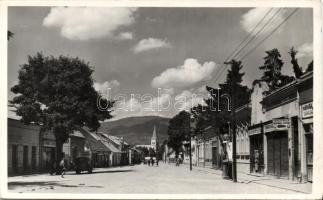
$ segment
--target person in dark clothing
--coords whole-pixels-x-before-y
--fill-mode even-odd
[[[154,159],[152,157],[151,162],[152,162],[152,166],[154,166]]]
[[[156,165],[158,168],[158,162],[159,162],[157,158],[156,160]]]
[[[148,160],[148,166],[150,166],[150,160]]]
[[[50,175],[53,175],[55,173],[56,169],[56,162],[53,158],[50,162]]]
[[[61,177],[64,178],[65,172],[66,171],[64,158],[63,157],[59,164],[61,169]]]

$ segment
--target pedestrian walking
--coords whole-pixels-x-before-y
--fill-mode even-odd
[[[55,173],[56,169],[56,163],[55,159],[51,159],[50,164],[50,175],[53,175]]]
[[[180,158],[177,158],[176,161],[176,166],[179,166],[180,164]]]
[[[156,165],[158,168],[158,162],[159,162],[157,158],[156,160]]]
[[[65,167],[65,163],[64,158],[63,156],[62,161],[61,159],[59,166],[60,164],[61,172],[61,177],[64,178],[66,168]]]
[[[152,157],[151,162],[152,162],[152,166],[154,166],[154,159]]]
[[[150,166],[150,160],[148,160],[148,166]]]

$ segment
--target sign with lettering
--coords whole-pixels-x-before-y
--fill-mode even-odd
[[[286,129],[290,128],[290,120],[285,118],[281,119],[273,119],[272,122],[273,123],[267,124],[264,126],[264,132],[279,131],[284,130],[288,130]]]
[[[311,102],[309,103],[304,104],[301,106],[302,110],[301,108],[302,112],[302,118],[313,117],[313,102]]]

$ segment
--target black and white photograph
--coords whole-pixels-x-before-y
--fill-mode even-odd
[[[303,0],[304,5],[293,1],[274,1],[270,3],[248,4],[212,4],[194,3],[157,4],[132,1],[114,4],[106,2],[88,3],[74,1],[67,3],[7,1],[1,2],[1,26],[3,58],[1,62],[2,89],[1,113],[1,197],[6,198],[92,198],[138,198],[142,199],[201,198],[273,198],[316,199],[322,198],[322,149],[321,121],[323,97],[321,89],[322,73],[320,45],[321,16],[320,1]]]

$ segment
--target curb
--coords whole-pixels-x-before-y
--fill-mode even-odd
[[[310,193],[303,191],[293,189],[284,187],[277,186],[275,185],[269,184],[258,182],[256,181],[267,180],[272,180],[267,178],[268,179],[254,180],[241,179],[236,182],[241,183],[247,184],[252,183],[260,185],[264,185],[269,187],[282,189],[285,190],[296,192],[304,194],[310,194]],[[216,175],[221,176],[222,174],[210,172],[211,171],[201,169],[197,169],[193,167],[193,170],[204,173],[207,173]],[[251,176],[253,175],[245,174]],[[261,176],[257,176],[255,177],[259,177]]]

